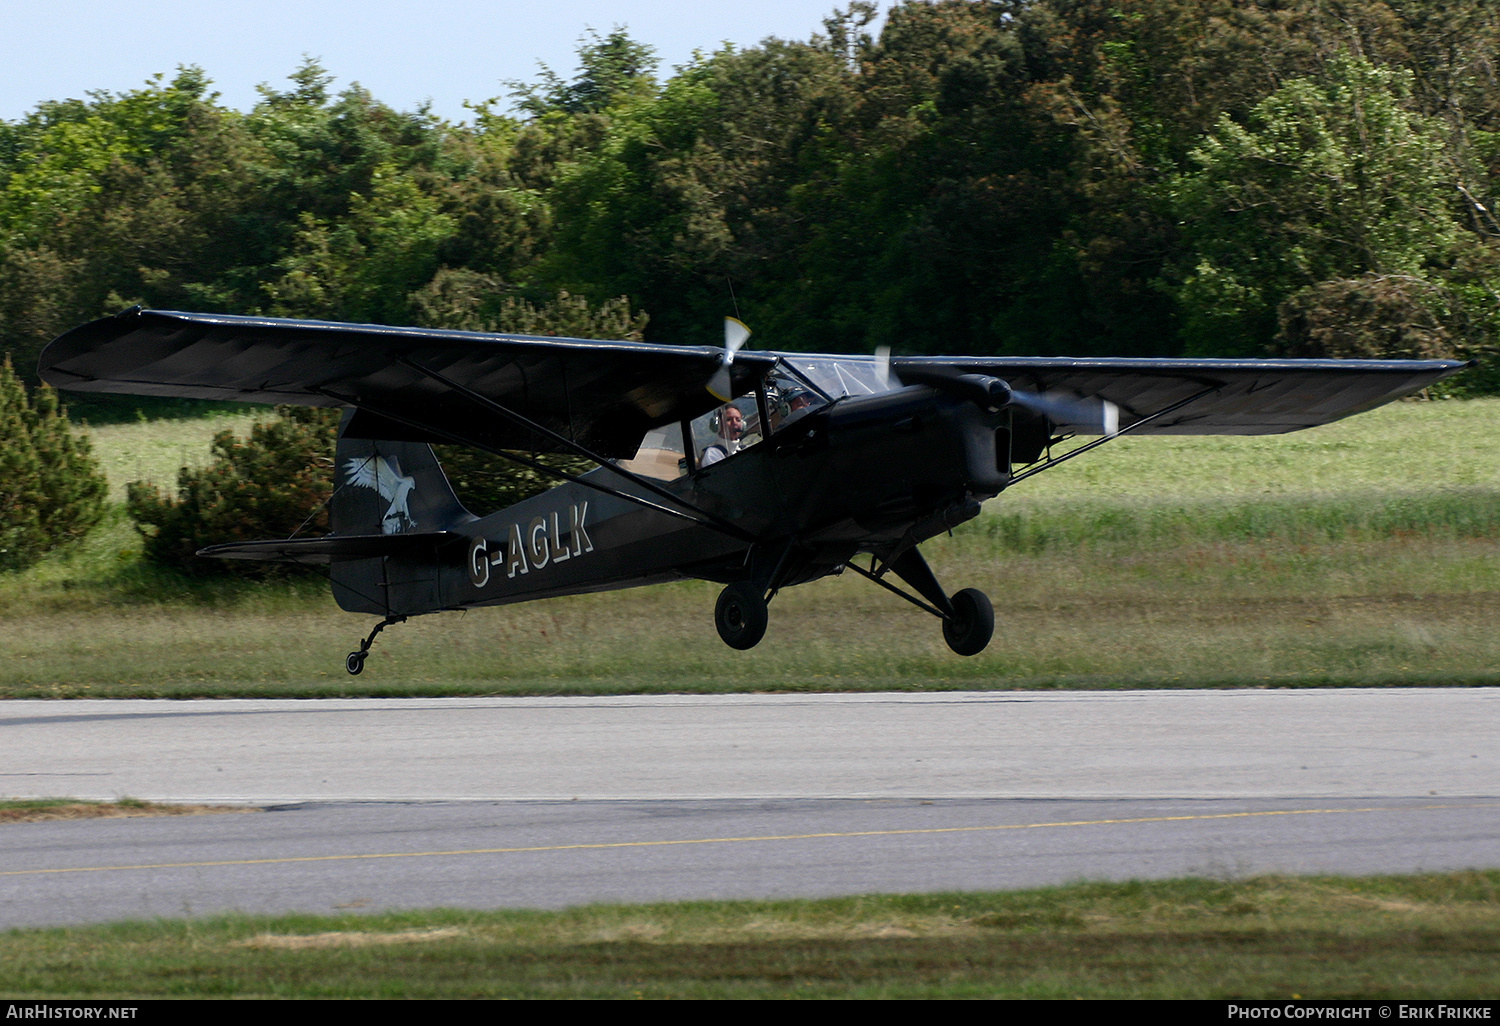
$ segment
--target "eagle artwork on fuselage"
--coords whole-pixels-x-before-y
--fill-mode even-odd
[[[417,525],[410,515],[408,498],[415,485],[415,478],[401,474],[399,461],[393,457],[372,456],[345,460],[346,486],[372,489],[390,504],[381,522],[383,534],[394,534],[417,530]]]
[[[982,505],[1010,487],[1125,434],[1276,434],[1325,424],[1407,396],[1461,370],[1466,363],[1438,360],[1256,360],[799,354],[743,350],[750,329],[730,318],[723,347],[693,347],[130,309],[72,330],[51,342],[39,359],[42,379],[63,389],[345,408],[336,449],[330,535],[212,545],[202,555],[326,565],[340,607],[383,617],[345,664],[358,674],[380,630],[414,615],[688,579],[720,582],[714,625],[728,646],[748,650],[766,634],[769,603],[779,590],[849,570],[938,617],[949,648],[963,656],[982,652],[994,632],[994,610],[982,591],[945,591],[918,550],[922,542],[978,515]],[[458,500],[431,445],[466,445],[561,480],[556,488],[479,517]],[[595,464],[584,474],[558,470],[535,458],[537,453],[565,453]]]

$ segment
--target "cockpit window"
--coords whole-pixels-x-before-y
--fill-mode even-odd
[[[768,376],[765,383],[768,414],[770,418],[772,432],[778,431],[803,415],[827,404],[830,398],[804,376],[796,374],[792,368],[779,364]]]
[[[767,405],[773,432],[783,429],[809,412],[842,398],[870,395],[889,390],[893,386],[883,383],[873,358],[814,358],[792,357],[782,359],[766,378]]]
[[[761,407],[755,395],[742,396],[692,421],[688,430],[694,450],[694,464],[704,469],[753,445],[769,434],[783,429],[811,412],[841,398],[875,394],[893,388],[882,382],[873,358],[806,358],[800,357],[782,358],[763,381],[768,426],[762,424]],[[657,432],[651,433],[641,449],[664,450],[673,444],[665,436],[653,442]],[[680,443],[675,443],[680,454]]]
[[[665,481],[673,480],[686,474],[686,462],[683,455],[683,437],[680,423],[673,423],[648,432],[643,439],[635,457],[630,460],[619,461],[620,466],[642,476]]]

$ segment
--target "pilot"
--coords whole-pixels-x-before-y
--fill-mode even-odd
[[[717,440],[705,448],[700,460],[700,466],[708,466],[718,462],[739,450],[744,430],[744,415],[735,405],[729,405],[722,408],[717,420]]]
[[[780,408],[784,411],[776,422],[775,429],[779,430],[799,419],[813,408],[813,394],[807,389],[798,386],[794,386],[782,392]]]

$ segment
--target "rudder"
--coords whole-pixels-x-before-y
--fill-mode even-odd
[[[353,415],[351,410],[342,420],[335,456],[335,489],[331,503],[331,529],[334,536],[437,534],[477,519],[458,500],[430,445],[425,443],[349,437],[345,434]],[[406,554],[333,562],[330,571],[334,595],[342,609],[384,615],[409,615],[442,609],[441,572],[434,555]]]
[[[425,533],[447,529],[476,519],[457,498],[430,445],[423,443],[346,437],[345,432],[352,418],[352,410],[342,420],[335,456],[335,490],[330,511],[333,534],[346,535]]]

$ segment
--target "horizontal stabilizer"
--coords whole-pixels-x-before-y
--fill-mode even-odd
[[[327,564],[346,561],[395,556],[433,556],[438,548],[448,543],[461,542],[464,538],[455,532],[442,531],[425,533],[361,535],[226,543],[201,549],[197,554],[206,557],[306,564]]]

